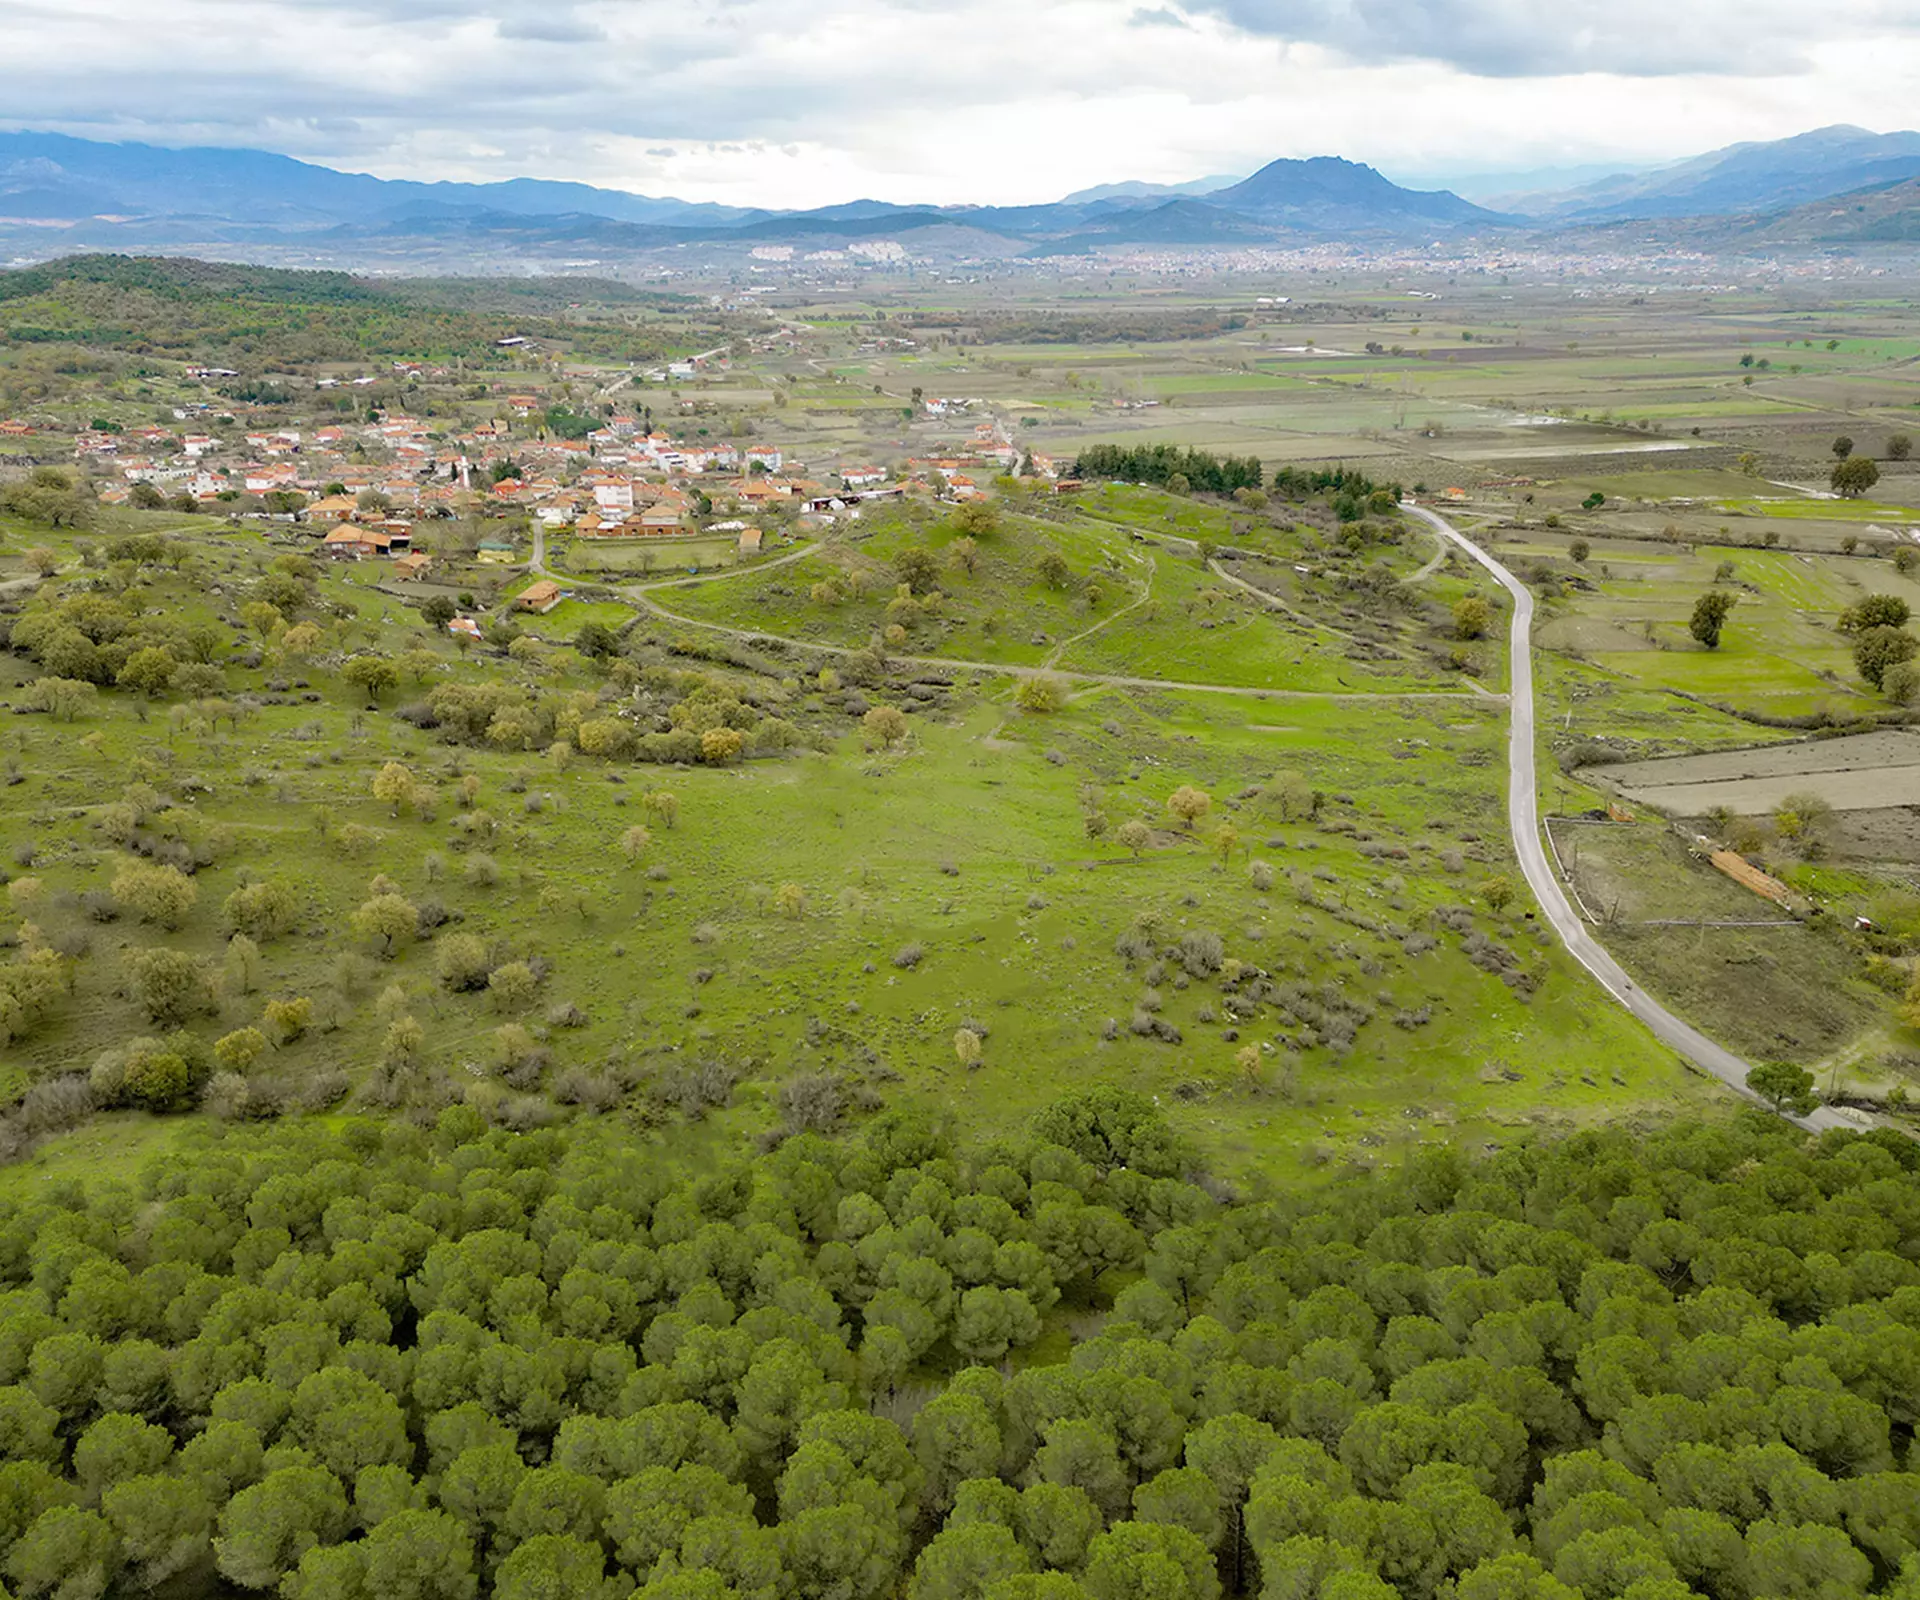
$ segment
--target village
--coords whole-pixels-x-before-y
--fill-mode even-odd
[[[879,464],[862,459],[801,461],[779,443],[682,436],[655,424],[651,408],[603,406],[588,430],[551,424],[580,417],[537,388],[493,384],[486,393],[491,417],[458,421],[371,404],[360,421],[250,427],[249,413],[292,409],[204,399],[171,406],[173,424],[72,428],[50,418],[0,420],[0,440],[43,461],[66,446],[98,503],[274,522],[313,539],[335,560],[391,560],[394,579],[427,579],[440,553],[456,553],[482,566],[516,567],[528,563],[533,532],[610,542],[726,544],[741,560],[756,556],[775,538],[858,513],[861,504],[917,496],[949,503],[984,499],[991,480],[1018,472],[1050,491],[1073,488],[1064,463],[1018,448],[999,420],[972,421],[973,401],[916,395],[915,413],[941,428],[936,453]],[[313,385],[316,412],[333,402],[331,391],[385,381],[366,377],[322,377]],[[233,369],[188,367],[182,377],[203,386],[240,377]],[[447,379],[445,371],[396,364],[401,379]],[[653,378],[704,372],[715,351]],[[441,525],[440,537],[425,538],[422,522]]]

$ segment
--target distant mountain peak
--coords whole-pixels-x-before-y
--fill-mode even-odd
[[[1210,202],[1254,215],[1299,222],[1308,226],[1378,226],[1419,221],[1427,223],[1497,225],[1507,220],[1448,191],[1418,191],[1400,187],[1369,165],[1334,156],[1273,160],[1244,181],[1210,195]]]

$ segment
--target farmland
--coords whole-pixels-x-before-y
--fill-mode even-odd
[[[1703,816],[1719,807],[1746,814],[1772,812],[1794,793],[1813,793],[1838,813],[1920,805],[1920,736],[1903,730],[1837,738],[1585,769],[1584,776],[1611,783],[1635,799],[1681,816]]]

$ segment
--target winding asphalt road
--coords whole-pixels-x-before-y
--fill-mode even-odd
[[[1593,938],[1567,896],[1543,846],[1537,803],[1536,745],[1531,632],[1535,605],[1529,588],[1492,556],[1426,508],[1403,503],[1403,509],[1424,521],[1490,573],[1513,598],[1510,646],[1509,828],[1521,870],[1542,911],[1571,954],[1618,1001],[1672,1049],[1749,1100],[1759,1101],[1744,1085],[1750,1063],[1712,1041],[1647,995]],[[1809,1130],[1858,1127],[1829,1108],[1821,1107],[1805,1118],[1788,1118]]]

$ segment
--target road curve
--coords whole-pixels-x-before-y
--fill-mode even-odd
[[[1672,1049],[1749,1100],[1761,1103],[1744,1085],[1750,1063],[1711,1040],[1652,999],[1594,939],[1572,905],[1550,863],[1542,841],[1537,800],[1536,745],[1531,636],[1535,602],[1529,588],[1493,557],[1430,510],[1404,502],[1402,509],[1424,521],[1490,573],[1513,598],[1510,647],[1509,827],[1520,868],[1542,911],[1571,954],[1602,987]],[[1805,1118],[1788,1118],[1811,1131],[1857,1126],[1825,1106]]]

